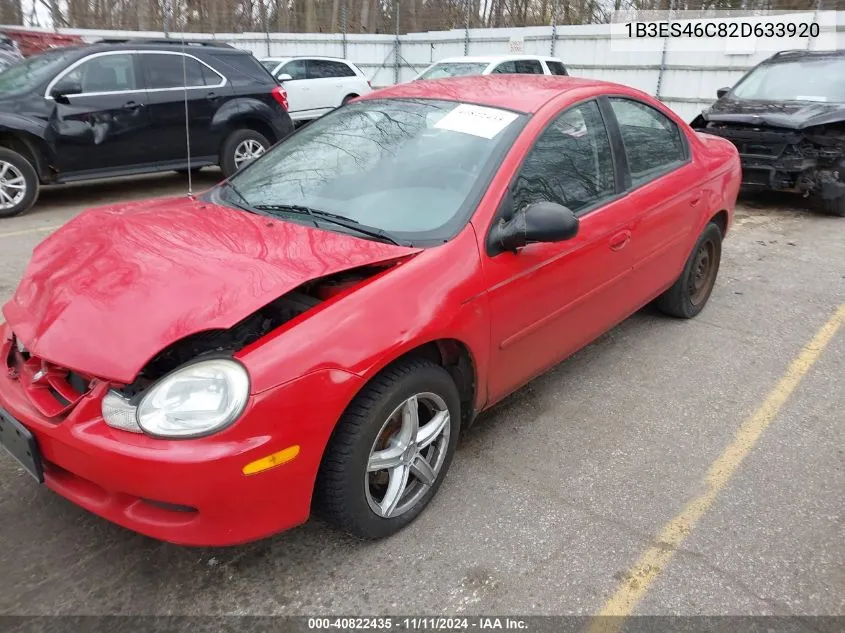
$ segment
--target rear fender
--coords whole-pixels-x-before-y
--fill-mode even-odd
[[[275,131],[274,118],[278,118],[278,114],[274,115],[273,111],[269,105],[257,99],[251,98],[236,98],[228,101],[219,108],[212,119],[212,131],[223,134],[227,130],[237,127],[239,122],[247,120],[259,120]]]

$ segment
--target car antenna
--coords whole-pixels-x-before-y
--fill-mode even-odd
[[[181,26],[181,37],[183,81],[183,96],[185,116],[185,124],[187,160],[188,189],[187,194],[189,198],[193,198],[192,183],[191,158],[190,141],[190,129],[189,112],[187,86],[186,56],[187,47],[185,37],[185,23],[183,22]]]

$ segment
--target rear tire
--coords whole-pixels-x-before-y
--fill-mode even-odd
[[[270,146],[268,139],[254,130],[245,128],[233,131],[224,141],[221,150],[220,163],[224,176],[228,178],[250,162],[265,152]]]
[[[0,218],[11,217],[23,213],[32,207],[37,199],[39,191],[39,180],[35,169],[28,159],[19,153],[4,147],[0,147]]]
[[[821,202],[821,208],[825,214],[840,217],[845,217],[845,196],[839,196],[841,197],[830,199],[823,199]]]
[[[656,299],[655,304],[659,310],[670,316],[688,319],[700,313],[706,304],[715,285],[721,258],[722,242],[722,234],[720,228],[711,221],[705,228],[692,251],[678,280],[665,292]]]
[[[460,400],[457,388],[449,373],[439,365],[423,359],[408,359],[391,366],[375,377],[358,395],[341,418],[329,442],[317,477],[314,500],[315,510],[338,528],[364,539],[378,539],[392,535],[411,523],[424,509],[436,493],[445,477],[453,457],[460,429]]]

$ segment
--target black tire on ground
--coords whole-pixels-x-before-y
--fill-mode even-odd
[[[350,94],[346,96],[345,96],[342,101],[342,105],[346,105],[347,103],[353,99],[358,97],[360,95],[354,94]]]
[[[6,171],[0,181],[15,180],[16,182],[3,189],[4,194],[0,194],[0,218],[18,215],[30,209],[36,202],[39,192],[39,180],[35,169],[28,159],[17,152],[4,147],[0,147],[0,172],[7,166]],[[10,192],[19,191],[17,179],[21,177],[23,178],[24,194],[11,207],[4,207],[10,201],[5,195],[12,195],[17,198],[16,194]],[[13,169],[20,175],[9,179],[9,174]]]
[[[224,141],[221,148],[220,163],[221,168],[225,177],[229,177],[238,171],[235,158],[235,153],[239,145],[248,141],[255,141],[261,144],[265,150],[269,148],[271,144],[266,137],[252,129],[243,128],[234,131],[229,134]]]
[[[456,385],[446,370],[430,361],[422,359],[408,359],[390,366],[370,381],[355,398],[339,421],[329,442],[318,473],[314,497],[314,510],[335,526],[353,535],[367,539],[378,539],[392,535],[413,521],[435,495],[446,475],[455,451],[460,428],[460,399]],[[413,395],[435,394],[441,399],[449,413],[448,440],[442,438],[428,446],[428,460],[434,460],[433,450],[446,452],[433,484],[426,489],[412,473],[407,494],[413,495],[412,484],[420,496],[415,504],[397,516],[386,518],[376,513],[368,500],[379,481],[372,477],[387,477],[387,470],[368,473],[370,455],[379,440],[382,447],[389,446],[384,434],[395,433],[397,437],[402,426],[390,432],[392,413]],[[419,424],[422,429],[426,419],[421,418]]]
[[[839,196],[841,197],[830,199],[823,199],[821,202],[821,207],[825,214],[840,217],[845,217],[845,196]]]
[[[692,251],[678,280],[665,292],[656,299],[655,304],[659,310],[670,316],[689,319],[699,314],[708,301],[717,277],[721,257],[722,235],[720,228],[711,221],[705,228]]]

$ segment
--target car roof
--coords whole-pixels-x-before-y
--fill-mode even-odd
[[[287,61],[298,59],[309,59],[333,61],[349,64],[353,64],[348,60],[343,58],[337,57],[314,55],[293,55],[295,56],[277,57],[264,57],[259,61],[264,61],[281,63]]]
[[[361,100],[384,98],[423,98],[465,102],[480,105],[503,108],[529,113],[536,112],[551,99],[567,91],[588,87],[605,86],[612,92],[628,91],[632,90],[613,83],[577,77],[539,75],[501,74],[455,77],[433,80],[418,80],[378,90],[359,98]]]
[[[193,41],[187,40],[183,42],[178,39],[129,39],[101,40],[88,45],[73,47],[85,53],[118,50],[144,50],[185,52],[191,54],[201,53],[205,51],[212,51],[217,54],[252,54],[248,51],[242,50],[221,42],[209,41]]]
[[[812,51],[803,49],[795,49],[777,52],[762,63],[771,63],[784,62],[795,59],[808,58],[806,57],[814,58],[841,57],[845,56],[845,49],[823,50]]]
[[[499,61],[518,60],[530,60],[559,61],[563,61],[558,58],[542,55],[518,54],[503,54],[499,55],[477,56],[470,56],[450,57],[439,60],[434,64],[445,63],[471,62],[482,63],[490,63]]]

